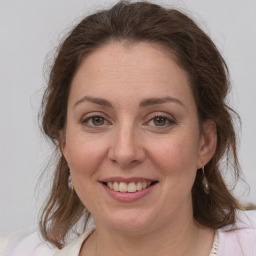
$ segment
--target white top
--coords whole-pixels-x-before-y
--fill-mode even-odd
[[[256,211],[250,211],[244,212],[238,211],[236,224],[231,226],[227,226],[216,231],[214,240],[211,252],[209,256],[256,256]],[[0,240],[0,256],[72,256],[78,256],[82,245],[85,240],[95,229],[94,227],[87,231],[74,241],[61,250],[57,249],[43,241],[37,229],[33,228],[26,231],[16,233],[7,238]]]
[[[59,250],[54,247],[50,245],[49,245],[44,241],[42,239],[40,235],[39,231],[37,227],[32,227],[24,231],[15,232],[8,237],[1,239],[0,240],[0,256],[53,256],[56,251],[58,251]]]

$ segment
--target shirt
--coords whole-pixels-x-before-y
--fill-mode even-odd
[[[209,256],[217,255],[218,256],[256,256],[256,211],[245,211],[247,212],[237,211],[236,223],[233,225],[229,225],[215,231],[215,238],[211,252]],[[58,249],[49,244],[41,238],[37,228],[32,228],[26,231],[18,232],[5,239],[0,240],[0,256],[72,256],[78,256],[83,243],[95,229],[94,227],[88,230],[68,245],[61,250]]]

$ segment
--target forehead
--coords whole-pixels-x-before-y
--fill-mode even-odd
[[[110,94],[115,95],[124,95],[128,97],[133,97],[141,95],[145,97],[159,96],[160,97],[171,94],[176,94],[176,96],[181,96],[186,94],[191,97],[191,92],[187,73],[177,64],[171,54],[157,45],[144,42],[136,43],[112,42],[99,48],[89,55],[84,58],[79,67],[72,81],[70,96],[72,98],[76,98],[85,94],[97,94],[96,96],[102,97]]]

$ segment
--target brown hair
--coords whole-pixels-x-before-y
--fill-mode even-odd
[[[175,56],[177,62],[189,75],[192,89],[197,106],[200,122],[206,119],[211,119],[216,123],[217,131],[217,147],[215,155],[205,167],[205,173],[211,188],[209,195],[205,194],[202,187],[202,172],[198,171],[192,191],[194,218],[200,223],[214,229],[220,228],[235,221],[235,210],[241,207],[226,186],[221,173],[220,166],[224,158],[232,164],[234,176],[238,179],[239,173],[239,165],[237,157],[236,138],[232,117],[233,111],[225,104],[225,99],[229,90],[228,69],[225,62],[212,41],[195,23],[191,18],[175,9],[166,9],[158,5],[147,2],[141,2],[131,3],[124,1],[118,3],[108,10],[100,11],[83,19],[70,33],[60,47],[50,73],[48,86],[43,97],[42,107],[43,113],[42,125],[45,133],[55,144],[59,151],[60,133],[64,127],[66,120],[67,104],[71,81],[80,63],[87,55],[103,45],[111,41],[146,42],[157,44],[166,49]],[[89,214],[77,195],[68,188],[68,181],[69,169],[64,157],[60,154],[55,172],[50,196],[43,210],[40,225],[43,237],[60,248],[64,245],[68,232],[77,222],[83,216],[86,224]]]

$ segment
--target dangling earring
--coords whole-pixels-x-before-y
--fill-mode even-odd
[[[69,172],[68,181],[68,185],[69,189],[73,191],[74,189],[72,182],[71,174]]]
[[[202,182],[204,193],[208,195],[210,190],[209,182],[208,181],[205,175],[204,168],[203,166],[202,169],[203,177]]]

